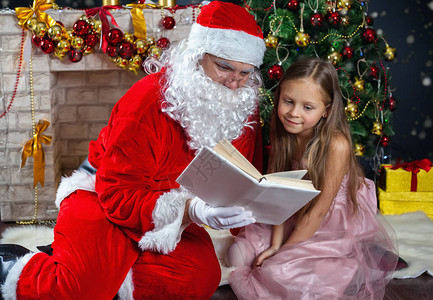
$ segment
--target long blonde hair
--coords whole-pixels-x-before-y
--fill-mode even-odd
[[[312,138],[308,143],[305,151],[303,154],[302,161],[306,161],[309,177],[316,188],[320,190],[323,185],[326,167],[327,150],[329,149],[330,142],[335,135],[342,135],[352,146],[351,132],[347,121],[342,99],[337,73],[333,65],[326,61],[318,58],[305,58],[292,64],[285,72],[279,83],[275,96],[276,100],[274,106],[271,121],[271,151],[268,172],[276,172],[290,170],[292,166],[296,144],[295,134],[288,133],[284,127],[278,116],[278,110],[279,98],[281,86],[284,82],[299,79],[310,79],[320,87],[325,95],[325,105],[329,105],[328,114],[327,118],[322,118],[315,126]],[[353,151],[351,151],[349,169],[349,195],[355,211],[357,207],[356,194],[363,180],[364,176],[355,156]],[[300,212],[306,213],[315,205],[317,197]]]

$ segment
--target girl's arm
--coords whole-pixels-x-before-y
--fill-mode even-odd
[[[328,151],[325,174],[320,194],[315,198],[318,198],[314,207],[304,215],[299,217],[294,230],[288,239],[285,244],[293,244],[309,238],[316,232],[327,213],[339,189],[343,179],[348,170],[351,147],[346,138],[340,135],[335,135],[330,144]]]
[[[285,223],[282,224],[273,226],[273,230],[272,234],[271,243],[270,247],[261,253],[256,259],[255,264],[256,266],[260,266],[263,262],[266,259],[274,255],[280,248],[283,242],[284,229],[284,225]]]

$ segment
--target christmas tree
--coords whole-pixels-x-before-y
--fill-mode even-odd
[[[326,1],[322,0],[279,0],[275,1],[265,0],[249,0],[243,4],[256,18],[263,31],[267,49],[261,70],[265,85],[262,90],[261,113],[265,145],[269,145],[269,123],[273,105],[274,93],[279,79],[290,64],[303,56],[316,56],[330,61],[337,69],[347,115],[352,134],[356,155],[371,157],[378,155],[380,149],[387,146],[393,133],[391,118],[393,110],[397,108],[397,102],[390,92],[390,76],[387,63],[395,58],[395,49],[390,46],[383,35],[378,35],[373,27],[373,20],[368,14],[368,2],[351,0]]]

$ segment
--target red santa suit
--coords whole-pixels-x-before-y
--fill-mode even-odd
[[[7,278],[3,292],[8,289],[19,299],[111,299],[118,293],[120,299],[209,299],[220,283],[220,269],[211,240],[205,230],[194,223],[185,228],[181,227],[186,200],[195,197],[187,191],[180,189],[175,180],[195,156],[195,151],[187,147],[187,136],[181,126],[161,110],[162,103],[161,82],[163,76],[161,72],[142,78],[115,105],[108,124],[101,132],[97,140],[90,143],[88,160],[97,170],[96,176],[77,170],[71,177],[63,179],[59,187],[56,203],[60,210],[54,231],[53,256],[42,253],[28,254],[18,262]],[[252,127],[245,127],[242,136],[232,143],[251,161],[253,157],[257,129],[259,121]]]

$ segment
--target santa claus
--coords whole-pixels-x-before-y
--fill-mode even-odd
[[[63,178],[58,189],[56,202],[59,210],[51,252],[26,253],[21,249],[5,245],[0,246],[3,272],[2,296],[6,299],[139,299],[210,299],[220,281],[220,269],[211,240],[201,224],[217,229],[237,228],[255,222],[251,213],[240,207],[226,207],[214,208],[180,187],[175,180],[203,146],[213,147],[220,139],[227,138],[250,160],[254,160],[254,151],[259,130],[257,92],[261,82],[257,69],[261,65],[265,47],[262,34],[253,17],[242,7],[228,3],[214,1],[203,7],[187,39],[179,43],[164,55],[162,69],[138,81],[115,105],[108,124],[101,132],[97,140],[90,143],[87,167],[80,168],[71,177]]]

